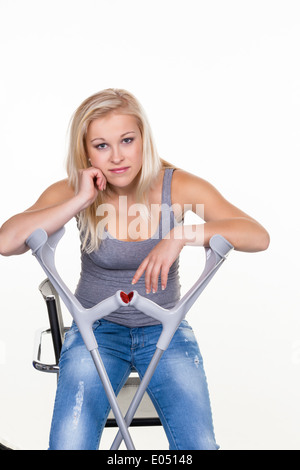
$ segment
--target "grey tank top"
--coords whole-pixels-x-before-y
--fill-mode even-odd
[[[81,257],[81,272],[79,282],[76,289],[75,296],[85,308],[90,308],[109,296],[114,295],[117,290],[121,290],[127,293],[134,290],[163,307],[170,310],[180,299],[179,256],[170,268],[166,290],[162,291],[159,275],[158,289],[156,293],[145,294],[145,280],[144,273],[135,285],[130,284],[138,267],[148,254],[157,244],[177,223],[171,205],[171,182],[174,169],[165,169],[163,182],[160,219],[159,227],[156,232],[151,238],[140,241],[122,241],[115,238],[106,231],[106,238],[102,239],[99,249],[89,254],[83,251]],[[160,323],[130,305],[120,308],[108,315],[105,319],[131,328],[154,325]]]

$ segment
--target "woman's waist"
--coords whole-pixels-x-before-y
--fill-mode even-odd
[[[158,287],[156,293],[151,292],[146,295],[145,281],[142,277],[135,285],[131,284],[132,276],[128,279],[120,278],[116,279],[116,278],[103,279],[99,278],[85,278],[81,277],[77,286],[75,293],[76,297],[85,308],[90,308],[109,297],[114,295],[119,290],[129,293],[134,290],[143,296],[165,308],[171,308],[180,300],[180,287],[179,276],[173,275],[168,277],[167,287],[163,291],[161,288],[160,279],[159,278]],[[120,308],[121,311],[135,311],[137,310],[129,305]]]
[[[81,271],[80,280],[85,279],[92,283],[95,282],[107,281],[108,282],[125,282],[131,284],[133,278],[135,273],[139,266],[134,269],[108,269],[95,264],[91,264],[86,266],[84,265],[81,266]],[[179,264],[177,259],[170,267],[168,275],[168,279],[172,280],[178,278],[179,274]],[[144,283],[145,272],[141,277],[139,281],[140,284]]]

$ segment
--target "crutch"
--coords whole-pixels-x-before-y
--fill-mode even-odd
[[[94,362],[119,428],[117,435],[110,450],[118,449],[123,438],[127,449],[135,450],[128,428],[145,392],[163,353],[167,348],[181,321],[224,261],[233,247],[229,242],[219,235],[215,235],[210,239],[209,246],[205,248],[206,259],[204,269],[200,277],[192,287],[173,308],[169,309],[162,308],[154,302],[142,296],[136,290],[128,294],[119,290],[112,296],[105,299],[93,307],[88,309],[84,308],[62,280],[55,267],[55,253],[57,245],[66,230],[63,226],[62,228],[50,236],[42,229],[35,230],[28,238],[26,242],[65,304],[74,320],[86,346],[90,353]],[[92,327],[95,321],[103,318],[120,307],[121,306],[132,305],[139,310],[160,322],[163,328],[157,343],[155,352],[124,418],[120,409],[114,392],[100,355]]]

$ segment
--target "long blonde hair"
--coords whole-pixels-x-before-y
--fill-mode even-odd
[[[132,94],[125,90],[121,89],[110,88],[97,93],[86,99],[76,110],[71,120],[69,140],[69,147],[67,159],[67,171],[70,184],[77,194],[79,186],[78,170],[89,168],[88,156],[86,148],[86,137],[89,124],[94,120],[104,116],[114,111],[135,117],[142,136],[143,153],[142,164],[139,181],[136,193],[136,200],[146,208],[147,216],[149,216],[149,208],[147,198],[148,191],[162,168],[172,167],[174,166],[159,157],[154,141],[152,133],[147,117],[143,108],[136,98]],[[91,252],[99,248],[102,235],[97,232],[97,223],[100,219],[97,215],[97,207],[102,204],[106,193],[99,191],[96,199],[93,204],[78,214],[77,218],[82,242],[82,247],[86,252]]]

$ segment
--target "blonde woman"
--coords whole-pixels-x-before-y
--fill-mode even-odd
[[[24,240],[37,228],[41,227],[51,234],[76,216],[81,239],[82,269],[75,295],[85,308],[91,307],[120,289],[128,293],[133,288],[167,309],[173,307],[180,299],[180,286],[178,269],[180,252],[186,244],[205,245],[216,232],[228,239],[237,250],[253,252],[267,249],[270,236],[259,223],[231,204],[209,183],[160,159],[155,147],[147,118],[141,106],[134,96],[125,90],[109,89],[98,93],[85,100],[76,111],[72,120],[67,168],[68,178],[49,187],[32,207],[8,220],[0,229],[0,252],[4,255],[21,254],[28,250]],[[148,392],[157,410],[169,441],[170,449],[218,449],[215,439],[208,390],[199,347],[189,324],[183,321],[159,364],[149,385]],[[97,449],[109,410],[109,404],[89,354],[74,323],[66,336],[60,360],[60,371],[50,436],[50,449]],[[133,307],[121,308],[95,324],[94,331],[106,369],[116,393],[121,389],[132,369],[142,377],[153,354],[162,326]],[[204,223],[191,226],[181,224],[187,209],[198,212],[199,207],[204,207]]]

